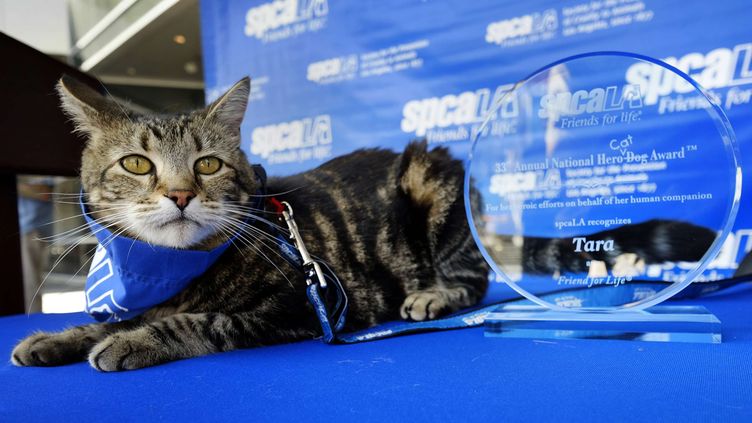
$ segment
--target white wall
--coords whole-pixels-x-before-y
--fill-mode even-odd
[[[70,54],[71,46],[67,2],[63,0],[0,0],[0,31],[29,45],[47,54],[66,56]]]

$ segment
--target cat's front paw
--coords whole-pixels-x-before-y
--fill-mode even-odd
[[[32,335],[21,341],[13,350],[11,354],[11,362],[17,366],[56,366],[85,360],[87,349],[85,340],[77,339],[65,333],[48,333],[40,332]]]
[[[636,277],[644,274],[646,265],[644,260],[634,253],[623,253],[615,258],[612,268],[612,275],[618,277]]]
[[[166,362],[165,354],[152,338],[141,330],[110,335],[92,348],[88,360],[91,366],[98,370],[107,372],[138,369]]]
[[[422,321],[428,319],[433,319],[442,314],[447,308],[448,304],[446,300],[446,296],[441,293],[436,291],[427,290],[425,291],[420,291],[410,294],[405,300],[400,310],[402,319],[409,319],[415,321]]]

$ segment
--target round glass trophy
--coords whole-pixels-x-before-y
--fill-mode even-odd
[[[578,311],[597,316],[646,316],[650,309],[703,277],[703,271],[717,255],[734,222],[741,190],[741,175],[734,132],[712,93],[703,89],[690,76],[667,64],[645,56],[616,52],[598,52],[569,57],[542,68],[514,86],[495,104],[476,133],[466,169],[465,195],[467,214],[475,240],[489,264],[502,280],[546,313]]]

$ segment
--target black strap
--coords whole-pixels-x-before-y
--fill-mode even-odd
[[[267,179],[267,174],[265,170],[262,165],[258,164],[253,164],[252,166],[257,182],[260,186],[257,191],[260,195],[265,196],[267,195],[267,185],[266,187]]]

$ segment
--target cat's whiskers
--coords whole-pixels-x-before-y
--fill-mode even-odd
[[[88,223],[84,223],[76,227],[54,235],[46,237],[38,237],[37,240],[44,242],[51,242],[51,246],[71,239],[83,232],[88,232]],[[131,211],[126,208],[121,212],[111,213],[98,219],[92,219],[96,222],[107,222],[113,220],[117,220],[127,216]],[[75,217],[83,216],[82,214]]]
[[[224,208],[230,212],[238,215],[245,218],[250,218],[260,222],[268,224],[285,233],[289,235],[289,230],[285,227],[279,225],[268,219],[261,217],[249,212],[239,209],[234,206],[228,206]]]
[[[49,196],[54,203],[56,198],[63,198],[69,200],[79,200],[81,193],[79,192],[72,193],[62,192],[42,192],[38,194],[44,196]]]
[[[230,217],[224,217],[225,219],[229,219],[231,224],[240,231],[252,237],[275,254],[275,255],[284,260],[287,260],[278,252],[279,246],[278,247],[279,240],[270,234],[262,230],[251,225],[244,221]],[[271,247],[268,243],[271,242]]]
[[[118,236],[122,235],[126,231],[131,229],[135,225],[133,224],[111,234],[104,240],[104,244],[98,243],[93,247],[85,252],[84,255],[88,257],[84,262],[71,277],[69,280],[73,280],[81,271],[88,264],[93,260],[95,250],[101,245],[104,247],[108,246]]]
[[[234,228],[230,222],[222,222],[219,219],[209,225],[218,228],[244,257],[244,258],[248,257],[245,254],[244,249],[235,242],[236,239],[242,245],[247,247],[254,248],[258,252],[258,248],[252,241],[247,239]],[[283,272],[279,269],[278,269],[282,275],[286,278]],[[267,257],[266,259],[272,264],[275,265]]]
[[[48,237],[39,238],[39,241],[49,243],[49,248],[51,248],[61,244],[65,244],[72,241],[84,238],[88,235],[90,230],[88,224],[83,224],[78,227],[65,232]],[[122,215],[114,216],[108,219],[104,218],[99,220],[98,223],[102,224],[103,223],[118,222],[125,217],[125,214]]]
[[[95,235],[103,230],[118,226],[122,223],[125,223],[125,220],[114,220],[103,218],[98,219],[93,219],[102,227],[96,230],[91,232],[91,235]],[[85,240],[90,235],[88,234],[79,237],[77,241],[71,244],[61,255],[55,262],[47,276],[54,271],[56,267],[68,254]]]
[[[137,241],[141,240],[141,235],[146,228],[146,227],[142,225],[141,229],[137,232],[133,238],[133,240],[130,247],[129,248],[128,253],[126,257],[126,263],[130,255],[131,251],[133,247]],[[152,246],[147,240],[146,242],[151,248]]]
[[[230,216],[224,216],[230,219],[237,224],[242,225],[246,233],[249,229],[255,233],[249,235],[252,235],[256,238],[262,237],[272,242],[276,246],[278,242],[277,237],[255,226],[250,224],[243,220]],[[289,237],[289,231],[278,227],[281,231],[285,238]],[[276,247],[272,249],[276,252]]]
[[[70,280],[74,279],[88,264],[90,264],[94,257],[94,252],[99,244],[97,244],[92,248],[87,251],[84,255],[88,257],[84,262],[71,277]],[[119,234],[113,234],[105,240],[109,241],[107,245],[112,242],[116,236],[119,236],[122,232]],[[122,231],[130,229],[131,228],[127,228]],[[133,226],[135,225],[131,225],[131,227]],[[135,238],[134,241],[135,244]]]
[[[245,245],[254,246],[253,241],[261,242],[266,248],[270,247],[252,233],[248,232],[246,228],[243,227],[242,223],[232,220],[226,216],[220,215],[213,216],[214,221],[218,222],[223,225],[223,227],[229,230],[233,237],[238,238]],[[250,240],[246,235],[252,238]]]
[[[259,194],[249,194],[249,197],[254,198],[262,198],[280,196],[287,194],[306,188],[306,186],[299,186],[285,191],[275,193]],[[237,203],[241,203],[240,201],[235,202]],[[242,203],[247,203],[248,202],[244,202]],[[228,202],[227,200],[226,203]]]
[[[51,191],[49,192],[44,192],[40,193],[41,195],[58,196],[80,196],[80,193],[62,192],[57,192]]]
[[[122,235],[128,231],[129,231],[137,225],[138,224],[134,223],[127,226],[125,226],[120,229],[118,229],[109,236],[102,242],[98,243],[104,247],[105,247],[109,246],[117,237]]]
[[[258,234],[249,231],[249,229],[256,229],[249,225],[244,222],[238,220],[225,217],[220,217],[217,219],[222,221],[233,229],[234,229],[234,233],[241,233],[250,237],[254,240],[260,243],[271,251],[279,257],[283,258],[277,251],[274,247],[269,245],[266,240],[258,237]],[[274,238],[273,241],[277,241]]]
[[[57,267],[65,258],[70,253],[88,238],[88,234],[79,237],[76,241],[66,248],[56,260],[40,283],[28,304],[32,304],[45,284],[49,277]],[[117,225],[125,221],[104,222],[105,218],[98,219],[92,219],[102,227],[92,232],[92,236],[102,231]],[[106,239],[109,239],[114,235],[112,235]]]
[[[271,242],[275,245],[278,243],[278,239],[273,235],[254,226],[246,223],[242,220],[231,217],[227,217],[234,222],[239,225],[243,225],[243,229],[246,231],[252,231],[251,235],[255,237],[260,237]],[[288,239],[288,233],[283,233],[284,237]]]
[[[212,221],[207,221],[207,224],[215,230],[215,234],[219,235],[221,240],[223,236],[224,238],[223,243],[229,241],[240,251],[242,252],[240,248],[234,242],[234,234],[231,233],[220,223]]]
[[[243,220],[227,215],[221,215],[224,219],[229,219],[235,224],[242,227],[244,231],[252,230],[256,233],[252,234],[248,234],[254,236],[254,238],[258,238],[258,235],[260,235],[271,241],[276,245],[277,241],[277,238],[270,234],[254,226]],[[283,233],[285,237],[289,236],[289,231],[285,230]]]
[[[277,212],[272,210],[268,210],[256,208],[248,206],[237,205],[233,204],[229,204],[225,203],[226,204],[222,204],[217,208],[232,208],[240,210],[242,210],[250,212],[254,212],[270,214],[276,214]]]
[[[242,248],[235,243],[235,234],[228,229],[222,224],[218,222],[208,222],[207,224],[216,230],[219,235],[226,237],[225,243],[226,241],[230,241],[237,251],[243,256],[244,261],[247,257],[243,248]]]
[[[260,235],[265,237],[276,244],[278,242],[277,238],[267,232],[262,230],[239,219],[229,217],[238,228],[249,235],[252,236],[268,248],[277,254],[280,258],[284,259],[276,250],[275,248],[271,247],[262,239],[256,235]],[[322,262],[327,263],[324,259],[315,255],[311,256]],[[246,213],[237,213],[242,216],[247,217],[255,217]],[[257,234],[247,233],[248,228],[249,229],[257,232]],[[231,212],[236,212],[238,211],[232,210],[228,207],[227,210]],[[289,235],[289,231],[285,231],[285,235]],[[244,227],[240,228],[241,223]],[[228,216],[220,216],[224,218]]]
[[[66,221],[73,219],[78,219],[84,216],[86,213],[81,213],[73,215],[64,218],[58,219],[45,223],[39,226],[47,226]],[[99,209],[98,212],[107,212],[117,210],[126,209],[126,207],[110,207],[112,208]]]
[[[58,204],[64,204],[79,205],[83,202],[85,205],[104,206],[123,206],[132,205],[132,203],[117,203],[110,201],[100,201],[96,202],[92,201],[81,201],[79,193],[74,196],[70,197],[64,197],[61,199],[52,198],[51,202]]]
[[[215,215],[215,220],[226,227],[232,234],[230,239],[235,238],[248,247],[252,248],[273,266],[277,269],[277,270],[294,289],[294,286],[290,280],[277,264],[266,255],[259,246],[256,245],[253,241],[254,240],[259,242],[280,258],[284,260],[284,259],[279,252],[267,245],[261,240],[245,229],[242,225],[248,225],[240,221],[234,222],[226,217],[227,216]],[[246,234],[254,239],[252,240],[246,239]]]

